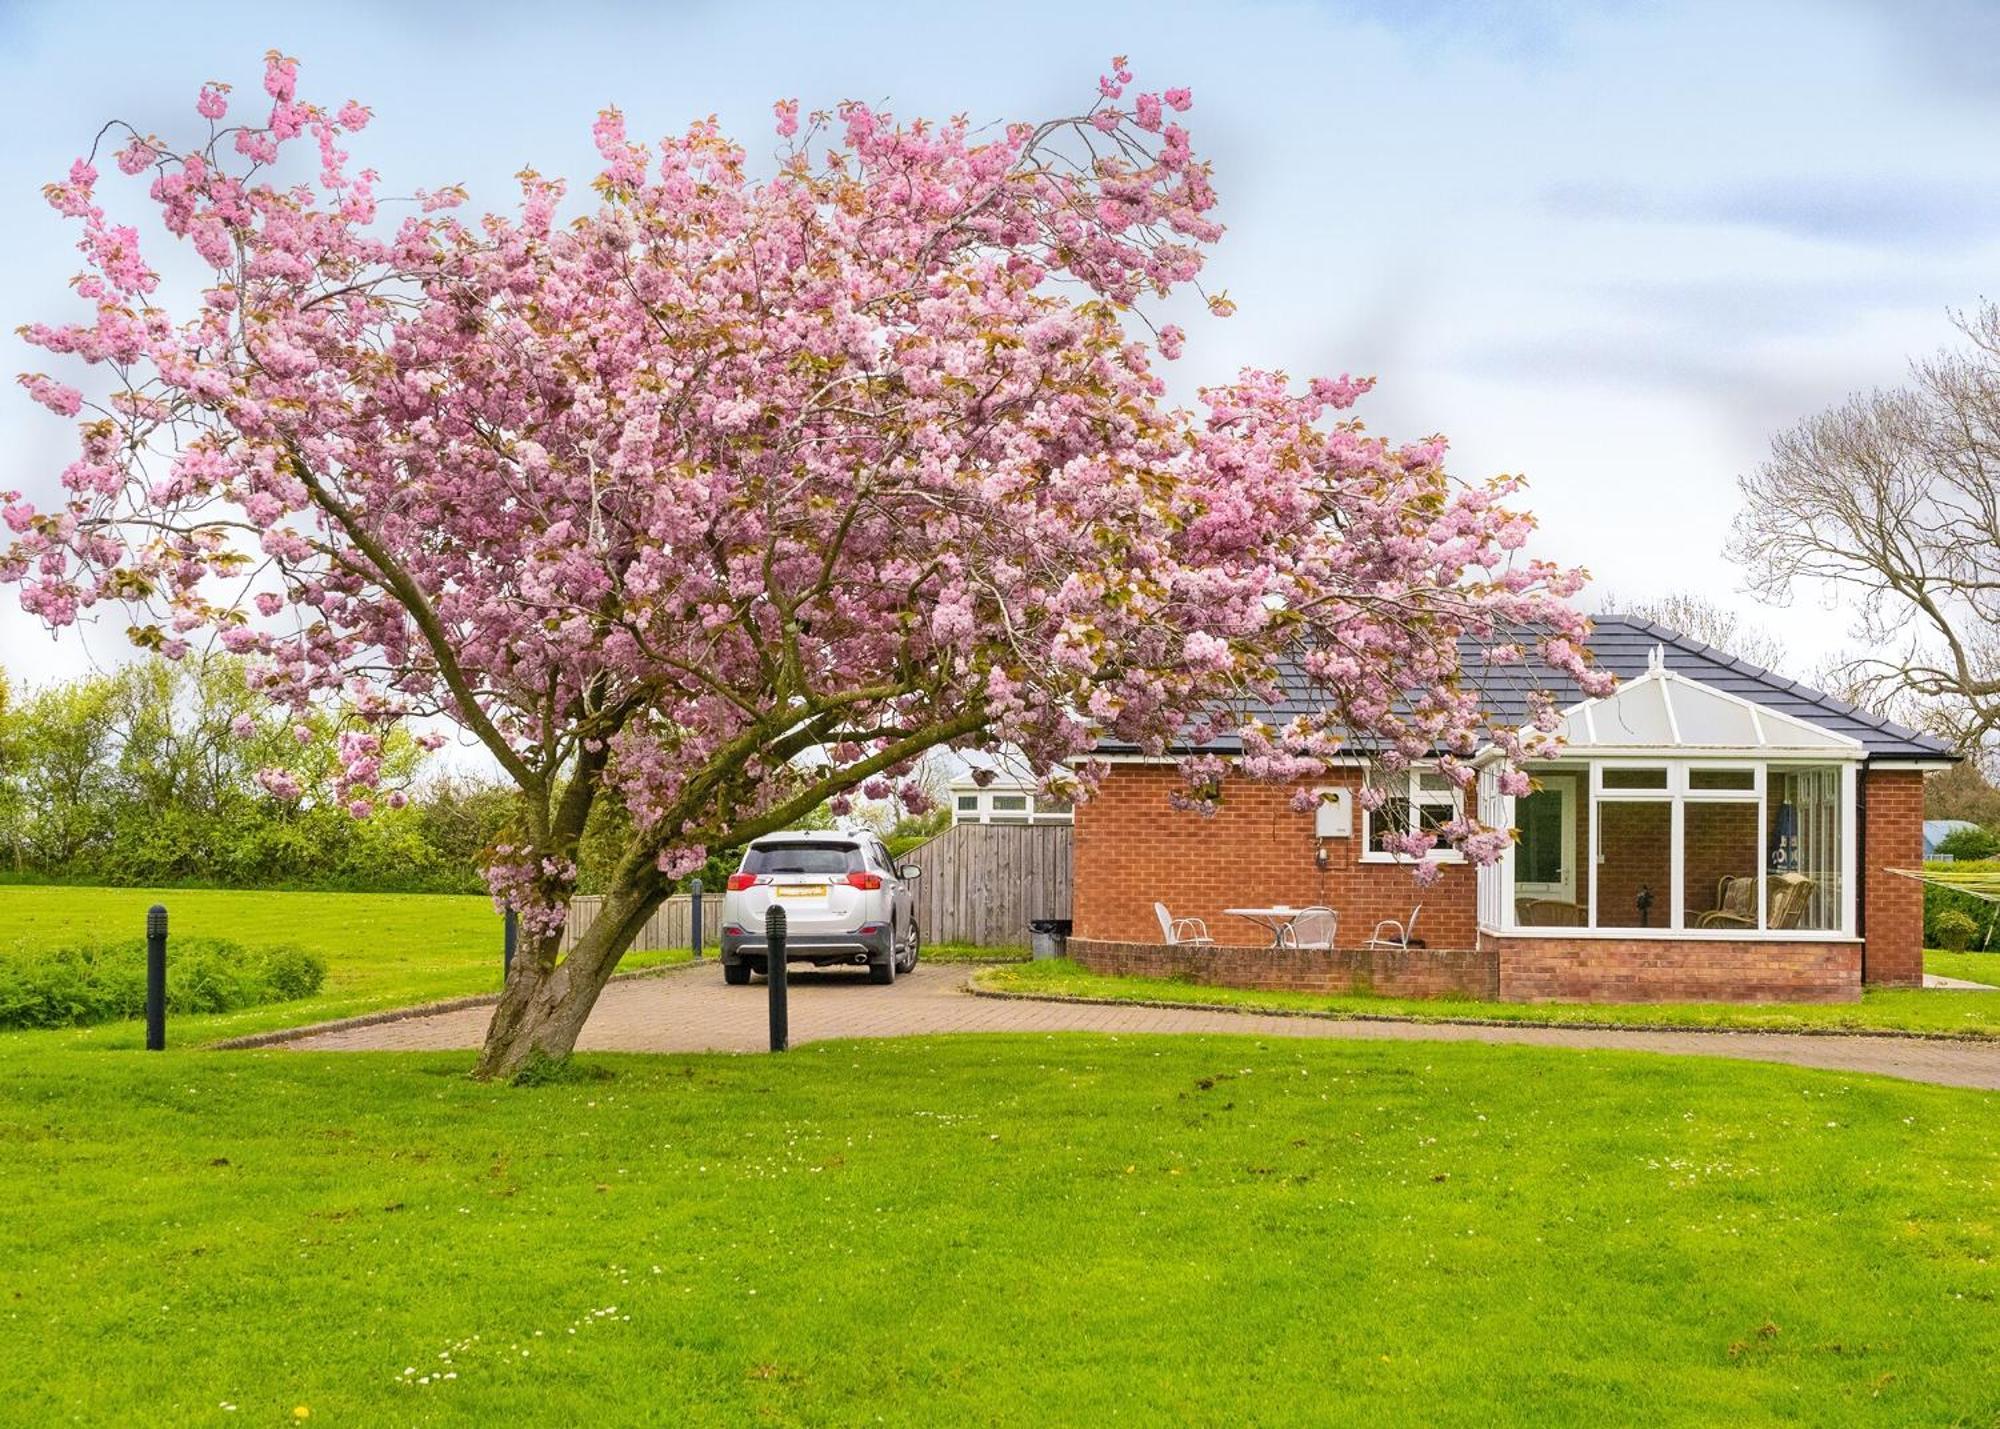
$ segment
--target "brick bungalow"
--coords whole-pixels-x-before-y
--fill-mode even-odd
[[[1532,686],[1552,690],[1566,709],[1562,756],[1531,768],[1536,791],[1518,799],[1502,795],[1490,770],[1475,785],[1482,820],[1518,830],[1514,849],[1498,864],[1477,870],[1446,851],[1436,883],[1419,888],[1406,862],[1380,850],[1383,828],[1452,817],[1461,794],[1431,771],[1398,775],[1373,813],[1355,797],[1369,772],[1361,760],[1313,786],[1323,797],[1315,812],[1294,812],[1289,788],[1231,779],[1222,810],[1210,817],[1171,810],[1172,763],[1107,743],[1098,753],[1113,766],[1099,793],[1075,812],[1072,957],[1099,971],[1181,976],[1240,985],[1409,996],[1464,995],[1513,1001],[1851,1001],[1865,985],[1918,987],[1922,976],[1922,887],[1887,870],[1921,865],[1924,774],[1956,760],[1949,746],[1644,620],[1604,617],[1589,641],[1598,664],[1620,678],[1613,694],[1590,700],[1555,671],[1493,670],[1486,682],[1488,703],[1504,715]],[[1339,916],[1332,950],[1271,947],[1269,934],[1226,908],[1330,906]],[[1167,943],[1154,904],[1204,923],[1214,947]],[[1402,921],[1421,905],[1410,950],[1364,947],[1384,919]],[[1294,703],[1260,713],[1275,724],[1300,711]]]

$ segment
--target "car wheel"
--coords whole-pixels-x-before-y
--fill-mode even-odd
[[[907,958],[902,970],[905,974],[914,971],[918,963],[920,955],[920,937],[918,928],[913,923],[909,931],[909,937],[907,947]]]
[[[751,968],[747,962],[724,962],[723,969],[726,984],[733,986],[748,985],[751,977]]]

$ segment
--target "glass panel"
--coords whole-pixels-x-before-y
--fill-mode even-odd
[[[959,795],[957,799],[957,808],[961,811],[976,811],[979,806],[979,800],[977,795]]]
[[[1768,864],[1767,897],[1771,929],[1829,931],[1839,929],[1842,903],[1841,889],[1845,827],[1842,804],[1842,775],[1840,765],[1773,766],[1768,771],[1765,855]]]
[[[1663,681],[1641,680],[1632,683],[1594,708],[1592,720],[1599,745],[1657,746],[1677,744],[1666,710]]]
[[[1538,785],[1534,792],[1515,801],[1515,819],[1518,837],[1514,858],[1514,911],[1516,927],[1579,927],[1587,923],[1584,842],[1588,826],[1582,812],[1588,808],[1587,770],[1543,767],[1528,770]]]
[[[1517,877],[1519,882],[1542,885],[1555,885],[1561,883],[1567,859],[1563,844],[1564,824],[1564,792],[1558,789],[1545,788],[1529,795],[1518,803],[1519,842],[1516,852]]]
[[[862,853],[856,846],[824,843],[796,843],[792,844],[756,844],[747,851],[741,866],[741,872],[763,875],[838,875],[862,869],[864,865]]]
[[[1755,775],[1752,769],[1714,769],[1694,768],[1689,771],[1689,787],[1691,791],[1731,791],[1752,792],[1755,787]]]
[[[994,795],[992,799],[992,806],[995,810],[1016,811],[1024,811],[1027,807],[1027,801],[1026,796],[1018,795]]]
[[[1607,766],[1602,769],[1602,787],[1609,789],[1632,790],[1665,790],[1667,786],[1667,770],[1663,767],[1648,767],[1638,768]]]
[[[1674,681],[1670,693],[1682,745],[1743,748],[1754,747],[1764,743],[1750,709],[1735,701],[1687,682]]]
[[[1457,789],[1447,780],[1433,772],[1419,772],[1415,778],[1416,797],[1414,804],[1416,829],[1435,833],[1457,816]],[[1382,805],[1369,816],[1370,850],[1376,852],[1387,852],[1383,840],[1388,834],[1409,831],[1413,826],[1412,781],[1406,777],[1399,779]]]
[[[1666,801],[1602,801],[1597,804],[1598,844],[1596,904],[1596,926],[1603,928],[1643,928],[1666,929],[1671,927],[1672,802]]]
[[[1684,890],[1687,903],[1686,927],[1694,929],[1752,931],[1758,928],[1757,901],[1760,858],[1757,804],[1749,801],[1737,802],[1688,802],[1683,817]]]

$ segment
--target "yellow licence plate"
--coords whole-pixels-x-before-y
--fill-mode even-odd
[[[812,885],[780,885],[775,888],[776,897],[785,898],[825,897],[828,891],[828,886],[824,884]]]

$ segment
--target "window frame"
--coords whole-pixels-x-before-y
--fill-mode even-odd
[[[1402,793],[1385,793],[1385,799],[1402,797],[1414,808],[1423,803],[1448,802],[1454,819],[1462,817],[1466,791],[1453,784],[1443,791],[1422,789],[1421,778],[1426,774],[1439,777],[1435,762],[1414,763],[1395,777],[1405,785]],[[1381,809],[1370,809],[1363,800],[1361,810],[1361,837],[1359,862],[1365,863],[1410,865],[1420,861],[1408,855],[1378,850],[1374,848],[1375,820]],[[1464,864],[1466,860],[1460,850],[1440,844],[1428,851],[1421,861],[1440,864]],[[1371,770],[1365,782],[1368,787],[1375,787],[1375,776]]]
[[[1577,807],[1580,779],[1566,778],[1534,792],[1558,794],[1561,802],[1562,878],[1556,883],[1522,882],[1517,880],[1513,884],[1513,896],[1575,901],[1577,882],[1574,853],[1577,846]],[[1514,811],[1518,814],[1519,802],[1517,798]]]
[[[1516,899],[1539,896],[1540,885],[1522,885],[1515,882],[1516,854],[1512,847],[1481,876],[1497,878],[1497,897],[1481,904],[1498,914],[1490,923],[1482,916],[1483,930],[1514,937],[1681,939],[1731,941],[1858,942],[1860,812],[1857,801],[1862,762],[1857,758],[1716,754],[1556,759],[1549,766],[1588,769],[1584,783],[1587,878],[1581,902],[1586,914],[1583,927],[1520,926],[1515,920]],[[1770,770],[1773,765],[1792,771],[1808,768],[1837,769],[1840,781],[1837,864],[1840,881],[1837,927],[1774,929],[1764,926],[1769,916],[1769,860],[1764,848],[1770,826]],[[1657,928],[1598,927],[1598,887],[1601,852],[1600,804],[1607,802],[1661,802],[1671,807],[1669,919]],[[1742,804],[1754,807],[1759,832],[1757,928],[1697,928],[1686,913],[1686,808],[1691,804]],[[1667,766],[1666,787],[1660,789],[1604,788],[1603,769]],[[1703,769],[1751,770],[1750,789],[1698,789],[1691,787],[1690,772]],[[1517,800],[1511,796],[1500,799],[1509,825],[1516,828]]]

